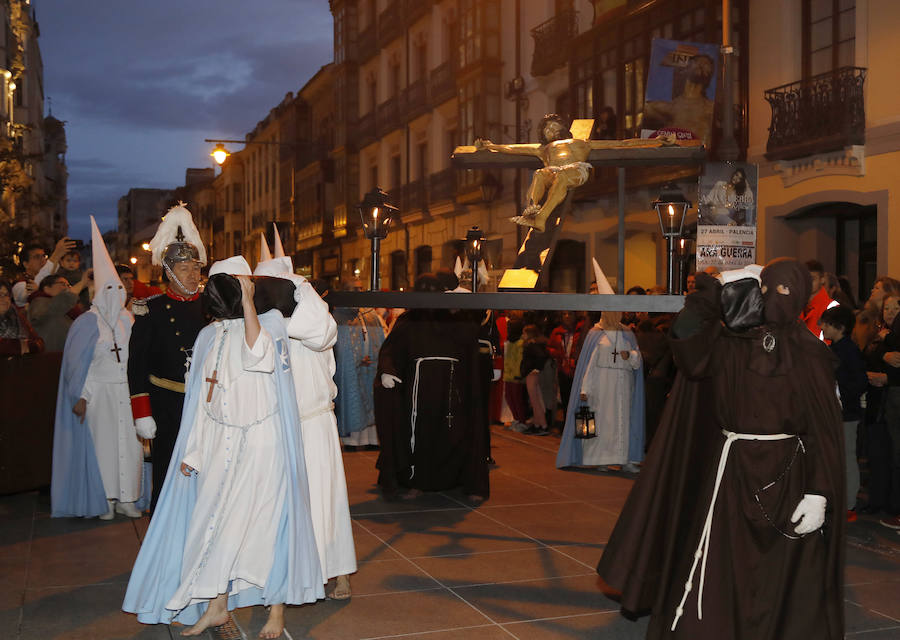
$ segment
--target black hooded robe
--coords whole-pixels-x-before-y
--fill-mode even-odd
[[[378,484],[389,493],[401,487],[437,492],[461,486],[466,494],[487,498],[489,494],[486,440],[482,417],[482,402],[488,402],[479,392],[478,324],[452,317],[447,311],[413,310],[400,315],[381,348],[375,386],[375,418],[381,448],[377,465],[379,472]],[[391,389],[382,388],[379,377],[387,372],[403,381]]]
[[[843,574],[844,481],[841,415],[835,393],[834,361],[829,351],[796,320],[799,310],[782,323],[769,323],[740,334],[729,331],[719,322],[718,287],[710,285],[688,297],[683,313],[692,316],[699,330],[671,343],[680,371],[643,470],[629,497],[598,566],[598,573],[614,588],[622,591],[622,609],[633,612],[652,612],[647,638],[714,638],[718,640],[835,640],[843,637]],[[675,632],[670,630],[685,587],[711,499],[718,463],[725,439],[722,428],[741,433],[769,434],[788,433],[799,437],[774,441],[736,441],[730,451],[714,511],[700,621],[696,603],[700,580],[699,565]],[[827,497],[826,520],[824,528],[798,539],[789,518],[805,493]],[[808,274],[782,262],[774,273],[792,278],[796,300],[808,298]],[[767,334],[775,338],[775,347],[769,352],[764,346]]]

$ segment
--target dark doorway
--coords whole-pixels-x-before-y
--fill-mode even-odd
[[[855,289],[854,294],[860,302],[865,301],[877,277],[877,206],[847,205],[846,212],[837,218],[836,239],[836,265],[837,275],[847,275]]]
[[[585,273],[586,256],[585,243],[573,240],[562,239],[558,241],[550,266],[550,284],[549,291],[555,292],[576,293],[586,292]]]

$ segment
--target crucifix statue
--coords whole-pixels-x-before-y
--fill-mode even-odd
[[[700,140],[682,140],[667,136],[618,140],[590,140],[594,126],[594,119],[576,119],[569,128],[558,114],[548,114],[541,120],[538,143],[497,144],[488,140],[476,139],[473,146],[458,146],[451,157],[455,167],[469,169],[512,168],[535,168],[528,192],[528,202],[521,213],[510,220],[530,228],[518,253],[514,267],[505,273],[499,285],[501,289],[538,290],[546,279],[542,279],[543,267],[550,261],[562,221],[571,208],[573,191],[591,178],[593,165],[615,166],[699,163],[706,156]]]

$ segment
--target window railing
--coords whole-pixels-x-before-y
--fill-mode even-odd
[[[454,168],[448,168],[430,175],[428,179],[428,188],[429,202],[433,203],[436,202],[450,200],[454,199],[456,191],[456,178],[457,170]]]
[[[392,0],[378,18],[378,41],[382,48],[401,35],[404,24],[403,2],[400,0]]]
[[[375,24],[371,24],[359,33],[357,40],[357,47],[359,62],[362,63],[374,57],[378,52],[378,37]]]
[[[379,137],[391,132],[399,126],[399,120],[398,101],[397,97],[392,97],[385,102],[379,105],[377,109],[377,120],[376,127]]]
[[[807,79],[787,84],[765,91],[765,98],[772,108],[772,116],[767,145],[766,158],[772,160],[788,160],[841,149],[851,145],[861,145],[865,143],[865,112],[863,87],[867,69],[858,67],[843,67]]]
[[[569,58],[571,43],[577,34],[577,12],[573,9],[567,9],[560,12],[552,18],[532,29],[531,33],[535,42],[535,46],[531,69],[532,76],[543,76],[566,64]]]
[[[422,78],[412,83],[404,92],[404,107],[407,113],[408,117],[413,118],[427,111],[429,106],[427,98],[426,83]]]
[[[446,61],[431,71],[430,78],[430,98],[432,106],[436,106],[452,98],[456,95],[456,85],[454,73],[454,64],[450,61]]]
[[[371,143],[378,137],[378,133],[376,129],[376,117],[374,109],[363,116],[358,120],[356,128],[356,134],[359,146],[361,147]]]

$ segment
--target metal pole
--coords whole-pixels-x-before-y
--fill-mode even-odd
[[[669,295],[675,295],[675,256],[674,245],[675,237],[671,235],[666,235],[667,245],[668,262],[667,269],[667,291]]]
[[[625,167],[617,167],[618,191],[618,257],[617,280],[617,293],[622,294],[625,289]]]
[[[722,0],[722,47],[721,47],[723,66],[722,136],[718,151],[719,160],[738,160],[739,148],[735,139],[733,75],[734,71],[734,49],[730,42],[731,17],[730,0]]]
[[[380,238],[374,237],[371,240],[371,268],[370,291],[380,291]]]

